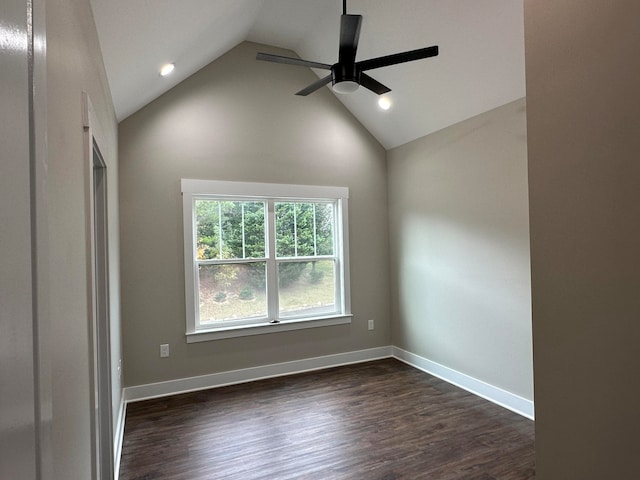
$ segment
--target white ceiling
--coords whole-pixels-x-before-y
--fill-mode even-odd
[[[441,49],[438,57],[368,71],[370,75],[393,90],[388,94],[394,105],[384,113],[377,105],[377,95],[363,88],[350,95],[336,95],[387,150],[524,96],[525,92],[524,61],[523,0],[348,0],[348,12],[364,16],[357,56],[359,60],[435,45]],[[91,0],[109,82],[118,119],[123,120],[175,85],[245,40],[291,49],[303,59],[332,64],[337,61],[341,0]],[[176,71],[168,77],[159,77],[159,68],[168,61],[176,64]],[[282,73],[285,77],[289,68],[304,68],[282,65]]]

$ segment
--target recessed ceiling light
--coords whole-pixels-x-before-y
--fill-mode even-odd
[[[164,65],[163,65],[160,71],[160,75],[163,76],[169,75],[174,69],[175,67],[176,66],[172,63],[168,63]]]
[[[379,98],[378,103],[379,107],[384,110],[388,110],[391,106],[391,102],[389,98],[384,96]]]

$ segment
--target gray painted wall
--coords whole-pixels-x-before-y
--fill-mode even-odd
[[[640,380],[640,136],[640,62],[640,30],[636,24],[640,14],[640,2],[629,0],[603,2],[596,0],[525,0],[525,27],[531,244],[536,424],[536,478],[543,480],[636,479],[640,466],[638,447]]]
[[[111,305],[112,329],[112,359],[116,365],[120,356],[119,305],[117,169],[117,126],[91,10],[88,0],[51,0],[46,5],[47,61],[48,191],[50,299],[53,391],[53,419],[52,432],[54,464],[54,478],[77,479],[91,479],[90,382],[89,344],[87,211],[88,205],[88,163],[85,155],[82,113],[82,91],[89,93],[105,139],[101,147],[108,168]],[[117,413],[121,391],[116,369],[114,369],[114,413]]]
[[[122,297],[123,329],[126,385],[135,385],[382,346],[390,344],[386,174],[385,151],[326,88],[306,98],[294,96],[295,91],[318,79],[307,69],[255,61],[258,49],[291,56],[287,51],[243,43],[119,124]],[[190,344],[186,345],[182,223],[180,178],[189,178],[341,186],[349,187],[352,309],[354,316],[352,324]],[[170,343],[171,357],[159,358],[159,344]],[[367,331],[367,319],[376,319],[376,330]]]
[[[392,340],[394,345],[530,400],[533,396],[526,140],[525,103],[522,99],[389,151],[388,158],[389,204],[392,276]]]

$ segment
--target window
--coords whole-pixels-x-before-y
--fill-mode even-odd
[[[350,323],[349,278],[347,234],[347,210],[348,192],[347,188],[192,180],[182,179],[185,253],[186,331],[189,342],[345,323]]]

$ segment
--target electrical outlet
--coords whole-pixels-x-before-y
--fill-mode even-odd
[[[170,353],[169,352],[169,344],[164,344],[160,345],[160,357],[163,358],[169,357]]]
[[[373,319],[369,319],[368,322],[368,330],[374,330],[374,321]]]

